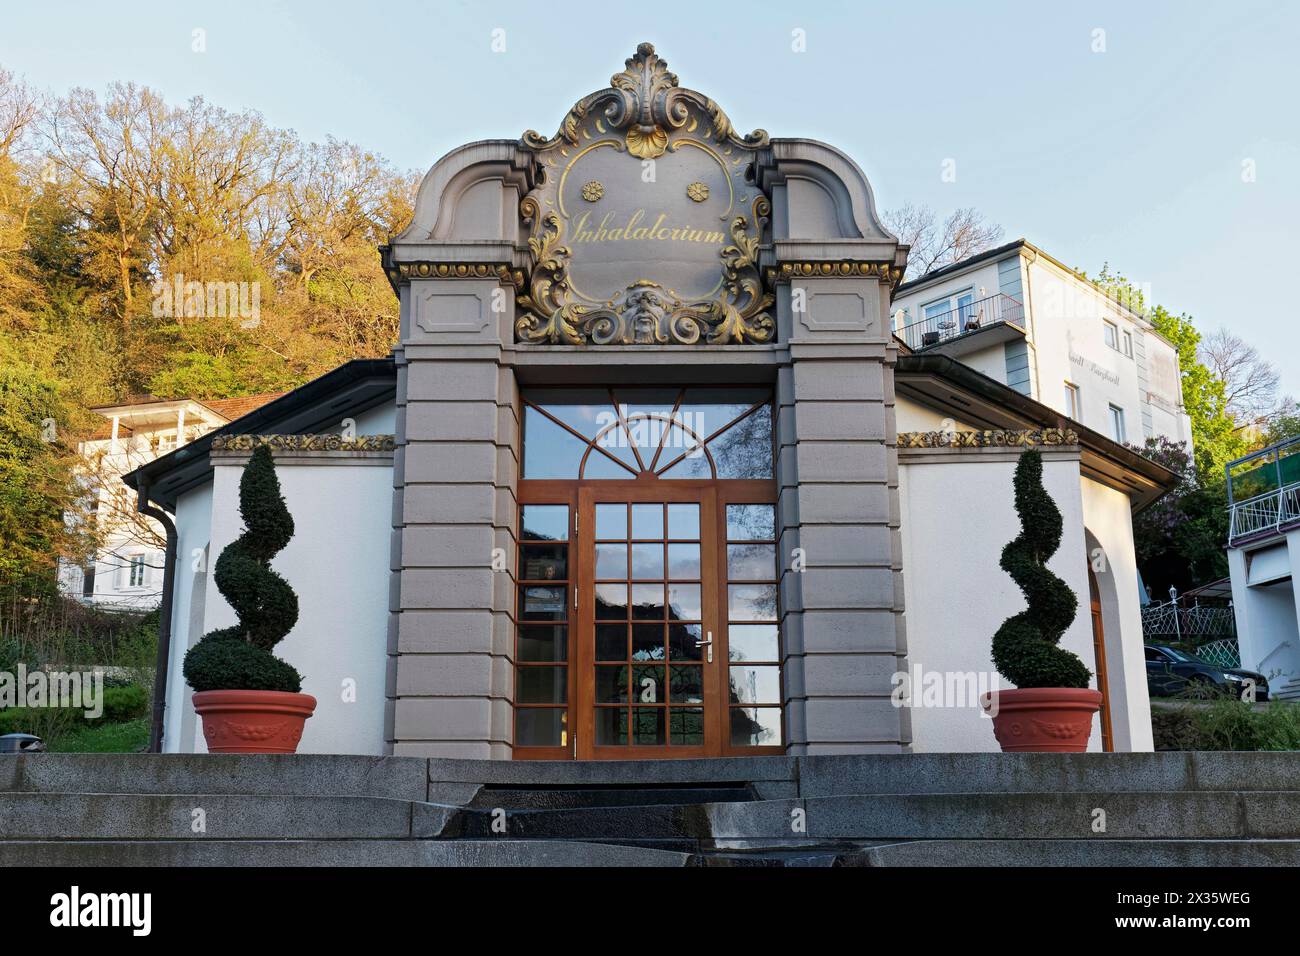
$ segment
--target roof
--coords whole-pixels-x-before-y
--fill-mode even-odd
[[[1185,599],[1213,599],[1232,600],[1231,577],[1226,577],[1189,590],[1180,595]]]
[[[1041,428],[1058,428],[1072,430],[1078,435],[1081,448],[1081,470],[1089,477],[1129,494],[1135,512],[1146,508],[1178,484],[1179,475],[1135,451],[1097,432],[948,356],[927,353],[899,355],[894,371],[897,393],[943,409],[955,419],[990,428],[1024,427],[1026,423]],[[952,394],[954,387],[965,393],[965,397]]]
[[[1027,247],[1055,262],[1056,260],[1032,246],[1023,237],[1012,242],[973,255],[925,274],[915,279],[903,282],[895,289],[895,298],[935,281],[985,262],[1001,258],[1014,251]]]
[[[214,411],[228,420],[233,421],[252,411],[253,411],[288,393],[285,392],[273,392],[241,397],[224,399],[199,400],[201,404]]]
[[[123,476],[122,480],[131,488],[143,491],[147,499],[169,510],[174,509],[179,494],[210,480],[213,470],[208,456],[214,437],[235,434],[302,434],[337,424],[343,417],[363,411],[393,398],[396,391],[396,367],[392,358],[353,360],[293,390],[277,395],[250,396],[248,400],[265,399],[262,403],[221,427],[146,464]]]

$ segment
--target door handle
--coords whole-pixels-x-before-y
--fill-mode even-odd
[[[695,647],[707,647],[707,663],[713,663],[713,643],[712,632],[708,631],[706,640],[697,639],[695,642]]]

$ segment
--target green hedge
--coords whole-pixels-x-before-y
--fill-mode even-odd
[[[101,716],[93,719],[85,717],[83,709],[71,708],[12,708],[0,711],[0,734],[20,732],[37,733],[32,728],[45,726],[52,710],[65,710],[81,721],[112,723],[124,722],[145,716],[148,712],[149,696],[145,689],[137,685],[105,687],[103,693],[103,707]]]
[[[1274,701],[1264,708],[1234,699],[1221,699],[1202,706],[1152,706],[1152,727],[1156,750],[1247,751],[1300,751],[1300,705]]]

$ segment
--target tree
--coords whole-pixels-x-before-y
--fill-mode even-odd
[[[1133,529],[1136,558],[1145,584],[1157,595],[1165,594],[1171,586],[1181,591],[1224,577],[1228,572],[1224,547],[1228,531],[1225,478],[1222,472],[1201,477],[1184,443],[1157,436],[1146,440],[1145,445],[1129,445],[1134,450],[1179,475],[1178,484],[1170,492],[1134,517]]]
[[[972,207],[959,208],[940,224],[934,211],[927,206],[906,204],[896,209],[887,211],[883,217],[885,224],[899,239],[900,243],[911,246],[908,254],[907,273],[916,278],[984,251],[994,246],[1003,234],[1001,226],[989,222]]]
[[[1229,413],[1227,391],[1224,381],[1200,360],[1201,337],[1187,313],[1175,315],[1160,305],[1148,307],[1142,292],[1119,273],[1111,272],[1108,262],[1092,282],[1117,301],[1150,321],[1154,330],[1174,345],[1178,355],[1184,408],[1190,419],[1195,466],[1203,484],[1211,484],[1216,474],[1221,475],[1227,462],[1245,453],[1250,444]]]
[[[213,571],[218,590],[237,613],[237,625],[209,632],[187,652],[183,664],[184,677],[194,690],[266,690],[299,693],[302,677],[293,667],[272,654],[272,649],[292,629],[298,618],[298,598],[284,578],[270,568],[270,560],[287,545],[294,532],[294,522],[284,502],[270,449],[262,444],[254,450],[240,480],[240,511],[246,530],[223,550]]]
[[[1278,410],[1278,391],[1280,376],[1276,367],[1261,355],[1255,347],[1224,327],[1201,339],[1199,351],[1199,359],[1224,385],[1225,406],[1228,413],[1239,425],[1258,423],[1267,418]]]
[[[75,527],[65,523],[64,514],[75,509],[81,490],[73,475],[75,443],[65,438],[72,433],[76,413],[62,398],[58,385],[0,340],[0,581],[7,585],[26,579],[53,580],[58,557],[81,557],[85,551]]]
[[[992,639],[993,661],[999,673],[1018,688],[1052,687],[1087,688],[1091,674],[1077,655],[1058,646],[1061,638],[1077,614],[1077,599],[1072,590],[1045,565],[1058,548],[1063,528],[1062,515],[1043,485],[1041,452],[1031,448],[1021,454],[1014,476],[1014,500],[1022,532],[1003,548],[999,566],[1012,577],[1025,594],[1027,609],[1006,619]]]

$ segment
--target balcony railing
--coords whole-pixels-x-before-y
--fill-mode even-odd
[[[1005,323],[1024,328],[1024,308],[1021,302],[1008,295],[999,293],[975,301],[953,310],[906,325],[896,330],[895,335],[902,339],[913,351],[930,348],[952,339],[996,324]]]
[[[1229,463],[1226,467],[1229,497],[1230,519],[1229,544],[1267,533],[1276,533],[1289,526],[1300,523],[1300,439],[1291,439]]]
[[[1300,521],[1300,483],[1230,504],[1231,514],[1229,537],[1230,544],[1265,533],[1278,533],[1284,528]]]

